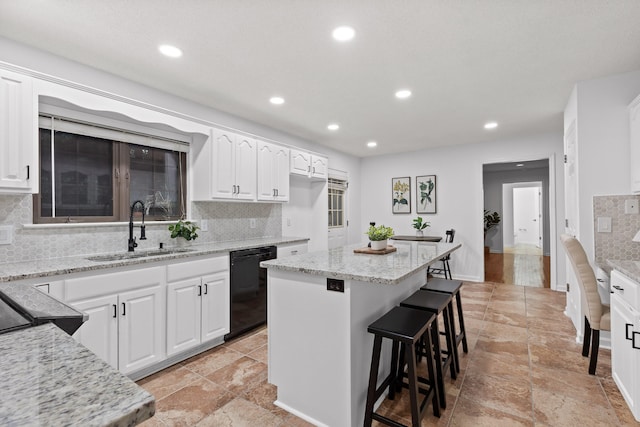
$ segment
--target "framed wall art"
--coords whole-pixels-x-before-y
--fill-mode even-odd
[[[416,176],[416,212],[419,214],[433,214],[437,213],[437,209],[436,200],[437,196],[436,175]]]
[[[401,213],[411,213],[411,177],[402,177],[400,178],[392,178],[392,211],[394,214]]]

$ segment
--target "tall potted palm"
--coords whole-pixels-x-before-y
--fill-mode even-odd
[[[486,238],[488,231],[497,226],[501,222],[501,218],[498,212],[485,209],[484,212],[484,234],[485,246],[484,248],[485,252],[485,256],[489,251],[489,246],[486,246]]]

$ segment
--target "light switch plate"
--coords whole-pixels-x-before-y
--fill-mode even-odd
[[[611,226],[611,217],[598,217],[597,220],[597,231],[600,232],[604,232],[609,233],[612,231]]]
[[[640,212],[639,207],[638,200],[634,199],[629,199],[625,200],[625,214],[639,214]]]
[[[3,225],[5,226],[0,226],[0,245],[8,245],[12,244],[13,240],[13,226],[11,225]]]
[[[200,220],[200,227],[203,232],[209,231],[208,230],[208,220],[204,219]]]

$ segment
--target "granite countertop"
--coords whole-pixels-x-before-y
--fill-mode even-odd
[[[636,261],[626,260],[607,260],[607,262],[612,269],[618,270],[634,281],[640,282],[640,262]]]
[[[97,270],[174,259],[187,258],[202,255],[225,253],[230,251],[265,246],[307,242],[309,238],[286,237],[263,238],[239,241],[196,244],[189,246],[187,252],[171,252],[175,247],[165,248],[167,253],[133,258],[127,256],[127,251],[120,252],[125,258],[111,261],[102,260],[92,261],[87,257],[94,257],[102,254],[96,254],[36,260],[21,262],[0,264],[0,282],[8,282],[20,280],[55,276],[79,272]],[[146,251],[138,250],[135,254],[139,254]]]
[[[2,353],[0,360],[0,370],[3,374],[3,384],[0,390],[0,425],[36,425],[129,426],[137,424],[153,416],[155,412],[155,401],[154,397],[125,376],[104,362],[53,324],[42,325],[0,335],[0,346]]]
[[[383,255],[355,254],[354,249],[362,248],[367,243],[341,247],[325,251],[310,252],[292,257],[265,261],[261,261],[261,266],[271,269],[299,272],[345,280],[355,280],[383,284],[396,284],[418,270],[427,266],[459,248],[462,244],[454,243],[407,242],[393,242],[398,251]]]

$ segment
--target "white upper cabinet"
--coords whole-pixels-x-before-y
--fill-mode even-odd
[[[290,149],[264,141],[258,141],[258,162],[257,166],[258,180],[258,200],[269,201],[280,201],[285,202],[289,200],[289,163]]]
[[[37,106],[34,99],[32,78],[0,69],[0,192],[11,193],[26,193],[37,191],[38,163],[35,158],[37,151]]]
[[[250,138],[225,131],[214,129],[212,133],[212,151],[211,168],[212,190],[211,198],[247,200],[256,200],[256,155],[257,149],[256,141]]]
[[[640,95],[629,105],[630,131],[630,159],[631,187],[631,191],[636,193],[640,192]]]
[[[326,180],[328,176],[328,159],[325,157],[314,155],[308,152],[292,149],[291,152],[290,173],[292,174],[310,177],[315,179]]]

